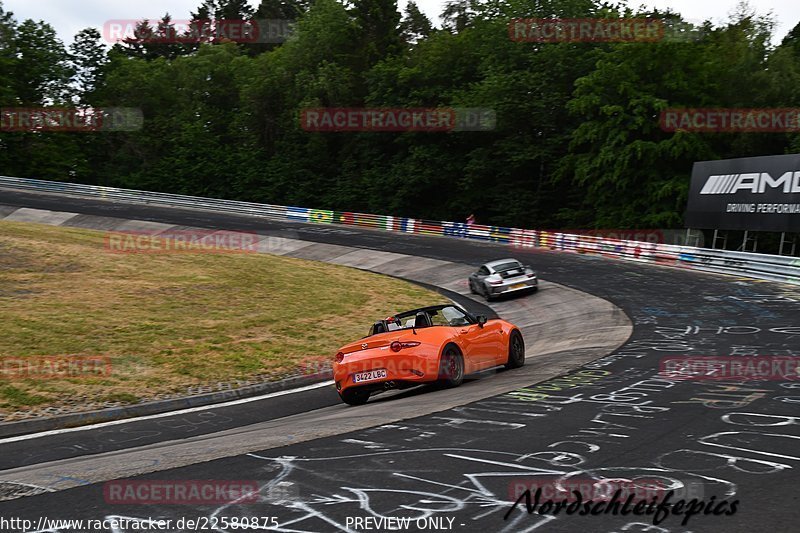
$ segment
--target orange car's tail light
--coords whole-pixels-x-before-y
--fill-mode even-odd
[[[413,341],[407,342],[393,341],[390,345],[390,349],[394,352],[398,352],[405,348],[415,347],[421,344],[419,342]]]
[[[344,357],[344,353],[342,352],[338,352],[335,357],[335,359],[337,363],[341,363],[343,361]]]

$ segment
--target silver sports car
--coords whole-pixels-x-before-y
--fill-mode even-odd
[[[520,291],[526,291],[535,292],[538,288],[538,280],[534,270],[515,259],[502,259],[486,263],[475,272],[470,275],[469,280],[470,291],[474,294],[482,294],[488,301],[499,295]]]

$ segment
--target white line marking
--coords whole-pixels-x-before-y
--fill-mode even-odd
[[[305,391],[333,385],[334,381],[327,381],[310,385],[304,387],[271,393],[265,395],[231,401],[222,403],[183,409],[169,412],[111,421],[90,425],[46,431],[38,433],[17,436],[4,439],[0,439],[0,444],[16,442],[38,438],[46,436],[82,431],[146,420],[169,417],[196,412],[224,407],[243,404],[261,400]]]

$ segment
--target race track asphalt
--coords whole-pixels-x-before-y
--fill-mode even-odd
[[[104,497],[102,482],[0,503],[0,518],[99,519],[109,516],[206,520],[205,526],[235,516],[288,531],[387,531],[387,524],[357,519],[412,518],[411,529],[437,525],[439,530],[484,531],[691,531],[695,532],[794,531],[800,515],[796,485],[800,477],[800,394],[797,376],[745,382],[677,379],[657,375],[664,357],[689,356],[800,357],[800,287],[748,280],[570,254],[525,250],[453,239],[401,235],[357,228],[281,222],[5,191],[0,191],[0,204],[222,229],[252,230],[318,242],[361,247],[475,265],[494,257],[513,256],[534,265],[542,278],[598,296],[620,307],[634,323],[633,336],[616,353],[533,387],[396,423],[380,424],[359,431],[148,474],[135,480],[254,480],[263,488],[261,501],[219,505],[118,504]],[[641,485],[659,482],[682,490],[673,501],[683,496],[713,503],[682,526],[683,515],[668,516],[655,527],[652,515],[528,515],[522,505],[508,513],[520,487],[587,482],[600,477],[637,479]],[[334,392],[320,389],[297,402],[275,402],[274,412],[237,410],[224,415],[247,423],[331,407],[338,401]],[[28,447],[34,462],[50,460],[61,441],[49,441],[46,446]],[[178,439],[205,421],[199,419],[160,438]],[[4,466],[16,464],[6,458],[24,453],[2,444]],[[435,403],[439,390],[414,395]],[[713,514],[727,509],[738,500],[735,515]],[[82,445],[65,439],[63,446]]]

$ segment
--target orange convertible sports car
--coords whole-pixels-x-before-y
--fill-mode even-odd
[[[372,393],[393,389],[400,389],[437,381],[448,387],[456,387],[462,383],[465,375],[484,369],[500,365],[510,368],[522,367],[526,358],[523,338],[517,327],[505,320],[474,316],[456,305],[440,305],[417,309],[392,316],[374,323],[367,337],[342,347],[336,356],[333,368],[336,387],[343,401],[351,405],[365,404]]]

